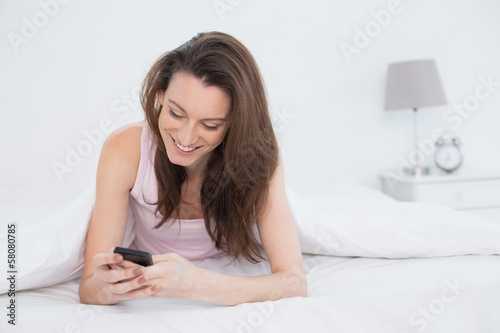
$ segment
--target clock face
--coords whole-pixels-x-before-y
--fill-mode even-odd
[[[455,170],[461,165],[462,161],[462,155],[458,147],[454,145],[443,145],[445,146],[438,147],[435,154],[435,161],[438,167],[444,170],[449,172]]]

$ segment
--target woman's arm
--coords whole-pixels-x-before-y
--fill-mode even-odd
[[[261,240],[271,266],[271,274],[251,277],[226,275],[198,268],[183,258],[175,254],[169,254],[154,256],[155,265],[145,269],[149,282],[160,285],[160,290],[152,296],[161,297],[189,299],[229,305],[244,303],[279,299],[288,297],[307,296],[307,283],[302,263],[302,256],[295,225],[286,196],[283,168],[280,162],[270,186],[268,199],[265,205],[262,217],[258,220],[258,227]]]
[[[151,290],[135,291],[135,294],[117,295],[111,293],[112,283],[133,278],[127,287],[139,287],[138,280],[141,272],[134,273],[134,267],[128,264],[127,269],[110,269],[120,267],[115,266],[123,259],[109,252],[112,247],[122,245],[126,227],[128,199],[129,193],[135,182],[140,156],[140,141],[142,125],[135,123],[120,129],[111,134],[103,145],[98,166],[96,180],[96,200],[90,223],[86,241],[85,261],[83,275],[79,289],[80,302],[90,304],[114,304],[127,297],[140,297]]]

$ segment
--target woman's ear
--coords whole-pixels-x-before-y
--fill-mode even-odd
[[[157,91],[157,101],[160,105],[164,106],[163,105],[165,90],[161,90],[161,89]]]

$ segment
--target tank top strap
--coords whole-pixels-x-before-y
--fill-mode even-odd
[[[156,148],[148,123],[145,122],[142,130],[141,139],[141,147],[140,162],[135,182],[130,194],[133,197],[139,202],[144,202],[142,195],[145,194],[148,199],[156,201],[157,199],[157,190],[156,177],[154,171],[154,160]]]

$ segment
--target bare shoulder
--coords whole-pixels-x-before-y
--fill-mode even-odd
[[[123,126],[117,129],[110,133],[106,140],[105,144],[116,146],[116,148],[123,146],[131,148],[135,148],[138,144],[140,149],[140,143],[142,131],[145,121],[139,121],[139,122],[131,123]]]
[[[144,121],[140,121],[122,126],[111,133],[106,140],[103,147],[103,152],[108,153],[108,152],[117,157],[120,157],[132,162],[140,159],[140,146],[142,131],[144,125]]]
[[[113,178],[123,184],[129,190],[135,181],[140,160],[141,146],[141,139],[142,131],[145,121],[141,121],[125,125],[113,131],[107,138],[103,145],[99,162],[98,171],[98,179],[100,174],[105,174],[107,178]]]

